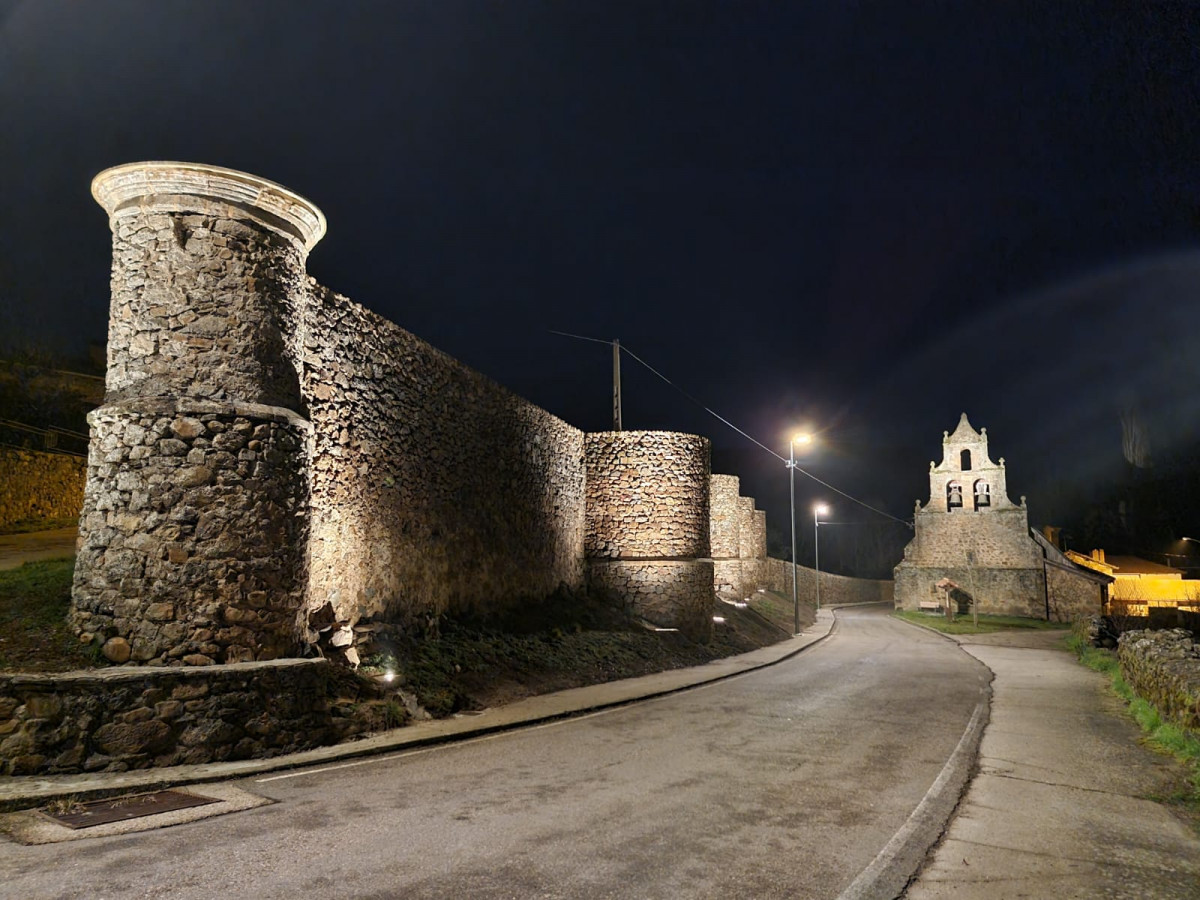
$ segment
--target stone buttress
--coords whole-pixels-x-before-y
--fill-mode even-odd
[[[112,292],[105,403],[92,413],[88,471],[73,592],[73,624],[80,633],[100,636],[110,659],[148,664],[202,664],[278,658],[296,650],[296,615],[302,604],[307,526],[305,461],[308,427],[288,344],[302,329],[299,320],[305,302],[307,254],[325,232],[324,216],[312,204],[282,187],[250,175],[205,165],[154,162],[118,166],[95,177],[92,193],[109,215],[113,239]]]

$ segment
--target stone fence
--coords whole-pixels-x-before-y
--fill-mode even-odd
[[[1128,631],[1119,636],[1117,655],[1122,676],[1137,695],[1156,707],[1165,719],[1200,736],[1200,647],[1194,642],[1190,633],[1181,629],[1158,631]]]
[[[0,529],[27,520],[69,519],[78,517],[83,502],[86,467],[85,460],[73,456],[0,447]]]
[[[275,756],[342,741],[367,727],[352,717],[339,716],[334,700],[345,679],[338,669],[324,660],[283,660],[196,668],[121,667],[53,675],[0,674],[0,776],[111,771]]]

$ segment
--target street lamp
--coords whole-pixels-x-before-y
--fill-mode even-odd
[[[814,554],[815,582],[816,586],[815,597],[816,610],[820,611],[820,580],[819,557],[819,520],[820,516],[828,514],[829,508],[823,504],[817,504],[814,508]]]
[[[787,463],[790,477],[791,550],[792,587],[794,614],[794,634],[800,634],[800,617],[797,588],[797,577],[795,507],[794,476],[796,466],[795,457],[795,444],[808,445],[812,443],[812,436],[806,433],[801,433],[793,436],[789,444],[789,458]]]

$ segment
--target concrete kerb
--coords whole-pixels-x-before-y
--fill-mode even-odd
[[[617,707],[732,678],[785,661],[826,639],[835,629],[836,617],[832,608],[819,610],[816,622],[802,634],[768,647],[692,667],[530,697],[504,706],[446,719],[425,721],[344,744],[337,744],[277,757],[119,772],[48,776],[16,776],[0,782],[0,812],[42,805],[57,798],[94,799],[126,793],[157,790],[173,786],[221,781],[451,742]]]

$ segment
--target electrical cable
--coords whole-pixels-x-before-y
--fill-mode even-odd
[[[624,344],[619,344],[620,349],[663,381],[718,420],[759,447],[813,481],[864,508],[911,529],[914,525],[911,521],[901,519],[858,499],[814,475],[775,451],[708,407],[638,356]],[[548,330],[553,334],[611,346],[613,341],[600,339],[554,330]]]

